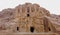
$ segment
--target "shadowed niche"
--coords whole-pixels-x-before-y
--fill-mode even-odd
[[[27,14],[27,18],[28,17],[31,15]]]
[[[17,31],[19,31],[19,27],[17,27]]]
[[[48,27],[49,31],[51,31],[50,27],[49,29]]]
[[[34,32],[34,27],[30,27],[30,31],[33,32]]]

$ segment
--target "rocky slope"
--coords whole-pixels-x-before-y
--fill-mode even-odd
[[[12,25],[14,17],[14,9],[13,9],[7,8],[9,9],[5,9],[0,12],[0,30],[5,30],[7,28],[8,29],[10,25]]]

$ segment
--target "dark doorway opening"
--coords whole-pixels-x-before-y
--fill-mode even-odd
[[[52,31],[50,30],[52,29],[48,28],[49,31]]]
[[[27,18],[28,17],[31,15],[27,14]]]
[[[19,31],[19,27],[17,27],[17,31]]]
[[[30,27],[30,31],[33,32],[34,32],[34,27]]]

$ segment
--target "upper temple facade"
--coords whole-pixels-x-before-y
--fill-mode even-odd
[[[27,4],[17,6],[16,9],[15,13],[16,11],[15,16],[16,19],[15,19],[17,23],[17,27],[16,28],[18,27],[19,30],[17,31],[24,32],[48,32],[50,28],[51,27],[47,25],[49,25],[48,21],[49,22],[46,18],[46,16],[50,16],[50,13],[48,11],[36,4],[26,3]],[[45,26],[45,24],[46,24],[46,25]]]
[[[50,12],[44,8],[40,6],[37,4],[26,3],[26,4],[15,6],[17,7],[10,9],[12,8],[5,9],[0,12],[0,30],[3,31],[4,30],[5,31],[6,30],[12,32],[23,32],[36,33],[46,32],[50,32],[57,33],[58,32],[59,34],[60,30],[59,31],[60,27],[60,24],[59,26],[60,20],[60,15],[58,15],[50,14]]]

